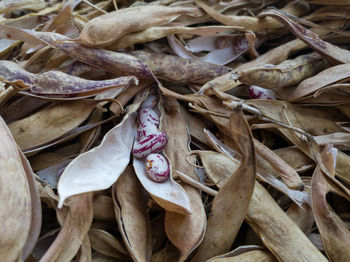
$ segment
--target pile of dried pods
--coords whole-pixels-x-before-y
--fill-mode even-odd
[[[67,261],[86,262],[132,261],[149,262],[239,262],[272,261],[295,262],[350,261],[350,37],[350,1],[298,0],[242,0],[144,1],[122,0],[0,0],[0,260],[6,262],[16,261],[37,262]]]

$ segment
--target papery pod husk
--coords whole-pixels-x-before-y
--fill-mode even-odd
[[[259,262],[277,262],[278,260],[267,250],[265,250],[258,246],[241,246],[236,249],[225,254],[214,257],[208,260],[208,262],[250,262],[254,261]]]
[[[30,156],[29,159],[32,169],[36,172],[46,169],[52,166],[70,158],[75,156],[75,155],[79,153],[80,148],[80,144],[78,143],[74,143],[69,145],[58,148],[57,150],[53,150],[49,152],[45,152],[36,154],[34,156]]]
[[[101,254],[102,253],[96,252],[92,255],[92,262],[119,262],[132,261],[130,260],[116,259],[116,258]]]
[[[330,188],[329,184],[321,170],[320,166],[317,166],[312,178],[311,196],[312,202],[312,208],[317,226],[320,233],[321,239],[327,255],[330,261],[344,262],[350,260],[350,252],[349,248],[350,242],[350,233],[347,226],[329,206],[326,199],[326,196]],[[322,154],[322,160],[329,173],[334,176],[335,174],[335,161],[334,157],[336,150],[329,143],[325,148]]]
[[[136,77],[131,76],[105,80],[90,80],[71,75],[60,71],[54,70],[36,74],[28,72],[17,64],[13,62],[5,60],[0,60],[0,70],[2,73],[0,80],[8,84],[13,84],[25,90],[30,89],[30,91],[36,94],[67,95],[73,95],[89,93],[99,93],[111,88],[122,89],[130,85],[138,84],[138,81]]]
[[[113,199],[109,196],[104,195],[100,195],[98,196],[94,196],[93,201],[93,215],[95,219],[97,219],[109,221],[115,221],[115,215],[113,209]]]
[[[51,32],[41,32],[17,28],[4,25],[0,25],[0,34],[4,37],[42,45],[51,45],[71,57],[84,63],[101,68],[109,72],[119,75],[130,75],[130,72],[133,72],[133,75],[139,78],[156,80],[147,65],[140,60],[130,55],[123,53],[110,51],[97,48],[88,48],[76,43],[71,43],[67,44],[61,42],[73,40],[63,35]]]
[[[24,155],[22,151],[18,150],[21,158],[22,164],[26,173],[31,199],[31,225],[26,243],[23,249],[22,254],[22,258],[25,260],[30,254],[34,248],[40,234],[42,225],[42,210],[41,201],[38,188],[36,182],[34,173],[31,167],[29,162]]]
[[[164,215],[162,214],[158,215],[158,216],[151,220],[152,242],[152,253],[154,253],[158,251],[162,248],[163,248],[167,240],[167,237],[165,232],[164,223]]]
[[[323,256],[298,227],[283,211],[263,186],[256,182],[252,199],[251,199],[246,217],[248,223],[260,237],[266,246],[275,256],[279,260],[288,262],[305,261],[327,261],[327,259]],[[298,255],[295,254],[295,250],[298,250]]]
[[[85,46],[94,47],[101,47],[111,45],[125,35],[135,32],[144,30],[150,27],[165,24],[170,21],[173,20],[183,14],[192,15],[200,15],[199,9],[195,7],[174,7],[158,5],[146,5],[139,7],[132,7],[120,9],[116,11],[104,14],[88,22],[84,27],[77,41]],[[119,24],[121,25],[115,28],[115,24]]]
[[[17,259],[21,259],[23,249],[25,245],[30,231],[32,218],[31,194],[27,178],[26,172],[24,167],[18,150],[17,145],[6,124],[0,116],[0,133],[2,144],[0,148],[0,203],[0,217],[4,224],[0,228],[0,235],[1,241],[0,250],[1,260],[7,262],[16,261]]]
[[[7,13],[13,11],[15,11],[21,9],[27,10],[38,11],[44,9],[47,5],[47,3],[43,0],[30,0],[16,1],[12,1],[4,0],[4,1],[0,3],[0,13]]]
[[[91,244],[88,236],[86,236],[83,241],[79,250],[76,257],[77,262],[91,262],[92,260],[92,255]]]
[[[200,150],[196,151],[191,152],[198,154],[202,162],[204,168],[211,181],[220,189],[225,183],[236,171],[239,167],[240,164],[238,160],[236,161],[227,157],[227,156],[213,151]]]
[[[177,34],[187,34],[204,35],[208,35],[226,31],[236,27],[218,26],[195,27],[173,26],[154,26],[139,32],[128,34],[119,39],[116,43],[108,47],[113,50],[124,48],[126,48],[135,44],[142,43],[150,42],[170,35]]]
[[[335,122],[338,117],[331,113],[323,110],[317,110],[309,108],[305,108],[300,106],[283,101],[259,100],[247,100],[246,102],[247,104],[255,107],[261,111],[264,116],[291,126],[300,128],[313,135],[321,135],[333,133],[337,132],[341,132],[342,130]],[[288,118],[289,122],[287,122],[283,114],[285,114]]]
[[[179,214],[172,212],[165,212],[165,230],[168,237],[172,244],[180,250],[181,254],[179,261],[185,261],[190,254],[201,242],[203,240],[207,221],[206,215],[201,197],[200,191],[189,185],[182,185],[189,197],[192,211],[192,214],[188,215]],[[195,161],[193,158],[189,159],[186,159],[189,152],[189,135],[187,125],[180,111],[180,105],[176,99],[163,96],[162,99],[162,104],[160,104],[161,120],[161,129],[166,132],[169,141],[164,149],[164,152],[171,163],[173,174],[175,175],[177,170],[181,171],[197,181],[198,178],[194,168]],[[192,165],[187,161],[191,161]]]
[[[290,54],[295,53],[298,51],[306,48],[307,44],[299,39],[295,39],[272,49],[263,54],[257,58],[241,65],[236,68],[235,71],[241,71],[266,64],[279,64],[286,60]],[[226,91],[236,87],[241,83],[238,81],[231,81],[237,78],[237,75],[234,73],[227,73],[208,82],[200,88],[200,93],[212,94],[213,92],[211,89],[222,91]],[[327,27],[336,29],[344,27],[345,20],[334,20],[327,23]],[[321,37],[329,33],[330,30],[324,28],[316,27],[310,29]]]
[[[228,67],[213,64],[205,62],[199,59],[187,59],[176,56],[166,54],[143,51],[144,50],[140,50],[129,53],[138,58],[148,65],[154,75],[160,79],[166,80],[170,82],[181,83],[188,83],[203,84],[214,78],[222,75],[227,73],[232,70]]]
[[[167,155],[162,152],[169,164],[170,168],[170,173],[168,179],[160,183],[153,181],[149,176],[146,171],[144,160],[136,159],[134,156],[133,164],[136,175],[147,192],[149,193],[156,203],[166,210],[172,212],[183,214],[191,214],[192,212],[190,200],[186,192],[181,185],[174,180],[173,175],[173,170],[171,161],[168,159]],[[163,111],[158,107],[162,102],[162,96],[159,95],[159,101],[156,110]],[[160,115],[160,124],[159,129],[162,130],[162,115]]]
[[[271,19],[260,19],[256,17],[246,16],[226,16],[219,13],[203,2],[197,0],[196,3],[208,13],[212,17],[216,20],[225,25],[232,26],[241,26],[244,30],[253,31],[253,32],[269,30],[277,29],[283,27],[283,25]],[[308,5],[293,1],[288,4],[283,8],[283,12],[288,13],[295,16],[305,15],[308,9]]]
[[[293,203],[287,211],[286,213],[304,233],[307,237],[311,234],[312,228],[314,224],[314,218],[311,207],[308,205],[299,206],[294,203]]]
[[[63,205],[65,199],[73,195],[105,189],[111,186],[119,177],[129,163],[130,159],[130,155],[135,136],[135,125],[136,111],[141,103],[148,96],[148,89],[145,89],[136,96],[133,103],[129,105],[127,113],[121,122],[106,133],[100,145],[80,155],[71,162],[66,168],[62,174],[58,183],[58,192],[60,196],[59,207]]]
[[[303,80],[313,76],[325,68],[326,68],[327,64],[318,54],[314,53],[309,53],[311,54],[302,55],[294,59],[284,61],[276,66],[269,64],[247,69],[238,73],[238,80],[242,83],[252,85],[256,85],[265,88],[271,89],[278,93],[281,88],[295,85]]]
[[[92,222],[93,216],[92,197],[92,193],[88,193],[72,197],[68,203],[68,207],[64,207],[63,209],[57,209],[58,221],[62,223],[62,228],[52,244],[44,255],[40,261],[44,262],[61,261],[69,261],[75,257],[79,249],[81,244],[88,232]]]
[[[141,160],[134,158],[133,163],[134,168],[137,176],[144,188],[149,193],[156,203],[162,207],[166,210],[182,214],[191,214],[192,212],[189,198],[185,190],[176,181],[172,179],[171,174],[167,180],[161,183],[155,182],[149,178],[145,168],[145,164],[143,160]]]
[[[299,149],[296,147],[284,147],[286,148],[282,148],[274,150],[273,151],[282,159],[294,169],[299,172],[307,170],[309,168],[314,165],[314,162],[305,154]]]
[[[249,126],[245,119],[241,108],[237,108],[232,114],[230,118],[230,130],[232,138],[242,156],[241,164],[234,174],[228,178],[217,194],[214,199],[211,215],[208,220],[207,230],[203,241],[199,247],[196,254],[192,260],[193,262],[202,261],[212,257],[229,251],[232,244],[244,219],[245,214],[247,210],[254,187],[256,168],[255,151],[253,139]]]
[[[29,258],[28,259],[30,262],[30,259],[34,259],[37,261],[39,261],[49,248],[57,236],[59,232],[60,229],[58,228],[56,229],[54,229],[44,234],[36,241],[35,246],[31,253]]]
[[[30,149],[47,143],[63,135],[79,125],[87,118],[95,107],[97,103],[96,101],[74,101],[72,102],[65,102],[52,105],[47,107],[28,117],[11,123],[9,127],[16,141],[22,150]],[[49,128],[50,132],[47,131]]]
[[[347,183],[350,184],[350,172],[348,167],[350,164],[350,156],[347,154],[341,151],[338,151],[336,162],[336,176],[340,178]]]
[[[152,243],[151,226],[149,214],[147,210],[147,205],[142,186],[136,176],[133,169],[130,165],[121,175],[113,187],[113,193],[114,209],[119,229],[125,244],[131,255],[134,261],[146,262],[150,260],[152,252]]]
[[[334,65],[343,64],[349,63],[350,59],[350,51],[346,50],[322,40],[318,35],[302,26],[293,21],[285,15],[278,11],[270,9],[270,10],[264,12],[258,15],[261,17],[267,16],[275,18],[278,21],[284,24],[288,29],[292,33],[298,38],[306,43],[317,52],[326,59],[329,63]]]
[[[303,98],[315,93],[321,89],[333,84],[340,83],[350,78],[350,74],[348,73],[349,69],[349,64],[342,64],[340,65],[334,66],[326,69],[314,76],[308,78],[303,81],[295,88],[288,94],[287,101],[295,101],[302,100]]]
[[[107,133],[100,145],[80,155],[71,162],[64,171],[61,176],[57,186],[60,197],[59,207],[61,207],[66,198],[78,194],[105,189],[111,186],[116,181],[127,166],[130,160],[130,152],[131,152],[134,139],[135,113],[130,113],[125,115],[123,121],[116,126]],[[117,165],[115,161],[119,161]]]
[[[165,261],[170,262],[174,262],[178,261],[179,253],[177,249],[172,245],[166,245],[164,248],[152,254],[151,262],[163,262]]]
[[[91,228],[89,231],[88,235],[90,239],[92,248],[96,251],[104,255],[112,257],[115,259],[119,259],[125,261],[130,261],[131,259],[128,252],[122,242],[120,238],[120,240],[116,238],[108,232],[101,229]]]

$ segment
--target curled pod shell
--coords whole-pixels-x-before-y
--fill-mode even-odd
[[[249,92],[249,97],[252,99],[263,99],[276,100],[276,96],[274,91],[257,86],[253,85],[251,85],[248,90]]]
[[[135,143],[132,151],[133,155],[137,158],[144,158],[150,154],[160,152],[165,146],[167,142],[167,138],[166,133],[162,131],[158,131],[157,133],[149,135],[140,141]]]
[[[146,171],[150,178],[155,181],[158,182],[162,182],[168,179],[170,171],[170,167],[168,162],[166,158],[163,155],[159,154],[151,154],[146,157],[145,163],[146,167]]]
[[[137,130],[138,139],[136,140],[140,141],[149,136],[150,135],[154,134],[158,132],[159,132],[159,130],[157,126],[150,122],[143,122],[145,123],[140,123]]]
[[[157,126],[159,126],[159,117],[157,113],[154,109],[148,108],[141,108],[138,113],[138,120],[139,124],[140,124],[144,123],[149,122]]]
[[[148,95],[148,97],[141,103],[140,107],[141,109],[146,108],[155,108],[158,102],[158,98],[154,95]]]

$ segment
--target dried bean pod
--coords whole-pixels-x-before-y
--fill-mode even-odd
[[[138,141],[140,141],[144,139],[150,135],[154,134],[158,132],[159,132],[159,130],[157,126],[150,122],[143,122],[145,123],[140,123],[139,127],[138,125],[138,131],[137,129],[138,135]]]
[[[138,123],[140,124],[144,123],[149,122],[157,126],[159,126],[159,117],[156,111],[150,108],[143,108],[139,110],[138,115]]]
[[[166,181],[168,177],[170,172],[170,167],[168,162],[164,156],[160,154],[151,154],[149,155],[148,155],[145,162],[147,175],[148,174],[149,175],[151,179],[157,182],[161,182]]]
[[[137,158],[144,158],[150,154],[160,152],[165,146],[167,142],[167,137],[165,133],[166,132],[160,131],[158,133],[152,134],[148,136],[142,140],[134,144],[133,151],[133,155]]]
[[[276,96],[274,92],[272,90],[263,88],[258,86],[252,85],[251,85],[248,90],[249,90],[249,97],[252,99],[263,99],[276,100]]]

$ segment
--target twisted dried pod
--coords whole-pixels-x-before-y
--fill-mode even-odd
[[[157,182],[162,182],[166,180],[167,180],[170,172],[170,168],[169,164],[167,160],[163,155],[159,154],[151,154],[146,157],[145,166],[146,164],[146,171],[149,176],[153,180]]]
[[[149,135],[140,141],[135,143],[132,151],[133,155],[137,158],[144,158],[150,154],[155,153],[162,151],[165,146],[167,142],[167,137],[165,132],[159,130],[158,132],[153,134]]]

